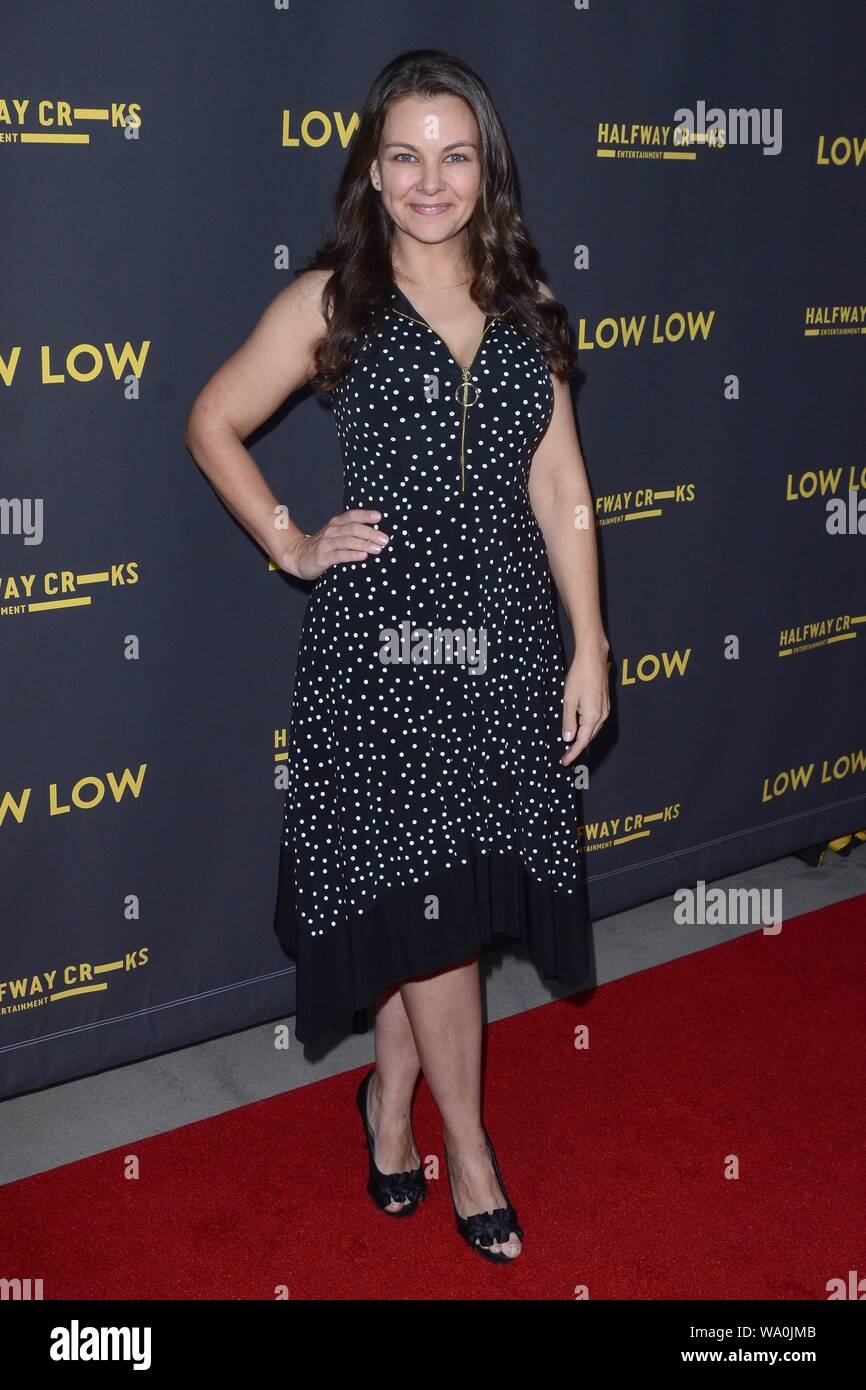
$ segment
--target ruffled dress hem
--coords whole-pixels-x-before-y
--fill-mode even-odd
[[[531,876],[517,850],[481,851],[472,840],[465,842],[462,861],[420,881],[382,890],[368,909],[342,924],[330,924],[315,932],[298,921],[291,850],[282,845],[274,928],[284,952],[297,963],[296,1038],[310,1044],[343,1020],[352,1020],[356,1032],[364,1029],[367,1011],[391,986],[456,967],[489,946],[521,942],[544,979],[579,988],[587,984],[591,968],[591,924],[583,880],[569,894]]]

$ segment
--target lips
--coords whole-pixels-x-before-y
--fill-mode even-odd
[[[447,211],[451,204],[433,204],[429,205],[415,204],[410,204],[412,210],[428,216]]]

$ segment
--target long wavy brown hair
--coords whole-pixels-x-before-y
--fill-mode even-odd
[[[565,380],[578,366],[565,307],[537,290],[540,260],[519,210],[514,162],[505,131],[484,82],[465,62],[440,50],[426,49],[402,52],[381,71],[368,93],[335,197],[333,234],[298,273],[318,269],[333,271],[322,301],[328,327],[315,353],[316,374],[308,384],[317,392],[330,392],[351,367],[363,336],[388,308],[392,274],[391,245],[394,225],[369,177],[370,164],[377,158],[383,125],[391,103],[408,95],[430,98],[448,93],[462,98],[473,111],[481,135],[480,188],[474,212],[467,225],[469,262],[474,271],[469,293],[484,314],[510,309],[510,318],[533,339],[553,374]]]

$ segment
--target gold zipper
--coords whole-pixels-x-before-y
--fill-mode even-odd
[[[491,316],[490,321],[486,326],[468,366],[464,367],[456,359],[445,341],[424,321],[397,309],[393,309],[394,312],[428,329],[446,349],[452,361],[462,373],[462,380],[455,393],[455,398],[462,407],[460,455],[461,493],[465,491],[465,436],[466,414],[469,407],[475,404],[480,393],[476,386],[476,396],[471,401],[467,399],[467,387],[474,384],[471,380],[471,369],[487,334],[494,322],[501,318],[510,311],[510,305],[503,313]]]

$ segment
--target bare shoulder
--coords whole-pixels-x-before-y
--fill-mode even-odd
[[[313,269],[300,273],[294,281],[277,294],[269,308],[277,317],[294,326],[300,318],[307,321],[311,328],[317,328],[324,333],[326,326],[323,301],[324,294],[333,272],[328,269]]]
[[[267,419],[287,397],[310,380],[316,372],[315,351],[328,328],[321,299],[332,272],[327,270],[311,270],[302,273],[270,301],[246,338],[232,355],[219,366],[195,400],[187,427],[187,436],[212,426],[230,425],[242,440]]]
[[[311,269],[301,273],[275,296],[266,307],[247,341],[246,347],[257,358],[279,356],[284,363],[293,367],[293,381],[299,368],[307,381],[314,372],[313,354],[318,343],[328,330],[325,313],[324,294],[333,272],[328,269]]]

